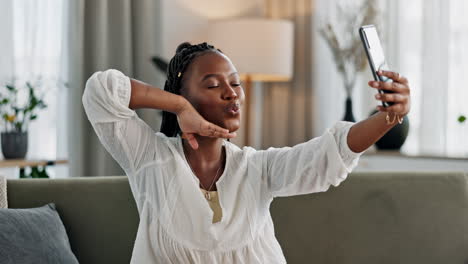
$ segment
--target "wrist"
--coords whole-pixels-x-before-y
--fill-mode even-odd
[[[187,108],[188,104],[190,104],[186,98],[180,95],[178,96],[178,100],[176,108],[174,112],[174,114],[178,115],[182,112]]]

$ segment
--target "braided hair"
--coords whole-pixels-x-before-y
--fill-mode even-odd
[[[179,95],[182,87],[182,77],[184,73],[193,60],[195,58],[208,52],[218,52],[222,53],[221,50],[214,48],[214,46],[210,45],[205,42],[200,44],[192,45],[188,42],[184,42],[179,45],[176,50],[176,53],[169,63],[167,70],[167,79],[164,86],[164,91],[170,92]],[[182,133],[178,123],[176,115],[170,112],[164,111],[162,113],[162,121],[160,131],[168,137],[174,137]]]

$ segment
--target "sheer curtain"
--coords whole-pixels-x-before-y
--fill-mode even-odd
[[[5,77],[1,80],[3,85],[5,81],[13,81],[20,87],[24,86],[26,81],[34,82],[41,77],[43,85],[37,89],[37,94],[44,97],[47,108],[38,112],[38,119],[30,123],[29,127],[28,152],[26,158],[35,159],[45,159],[66,158],[66,146],[60,143],[60,139],[66,136],[63,124],[65,120],[59,104],[66,92],[63,88],[59,89],[56,84],[60,77],[63,59],[62,47],[64,18],[63,13],[65,0],[44,0],[40,1],[30,0],[19,0],[15,1],[8,1],[11,12],[8,17],[11,30],[11,34],[9,50],[2,49],[2,54],[12,56],[10,67],[9,78]],[[63,168],[48,167],[49,176],[55,177],[58,168],[60,172],[60,177],[66,177],[67,170]],[[20,93],[17,98],[19,103],[25,103],[27,99],[27,93]],[[6,72],[2,70],[2,74]]]
[[[386,32],[393,41],[388,45],[389,55],[394,61],[394,68],[409,77],[412,90],[412,109],[409,116],[411,124],[409,137],[402,150],[413,154],[433,154],[451,156],[468,156],[468,131],[466,121],[463,125],[457,121],[459,115],[468,115],[468,91],[466,87],[468,67],[468,21],[466,17],[468,10],[468,3],[463,0],[444,1],[440,0],[421,0],[407,1],[388,1],[390,29]]]

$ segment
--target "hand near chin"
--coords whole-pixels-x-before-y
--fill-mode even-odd
[[[196,135],[215,138],[232,138],[236,137],[236,132],[229,133],[229,130],[216,125],[204,119],[196,110],[191,104],[187,102],[183,108],[177,115],[178,122],[182,132],[182,138],[185,138],[193,149],[198,149],[198,143],[195,136]]]

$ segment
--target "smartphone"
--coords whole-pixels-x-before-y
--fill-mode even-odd
[[[388,82],[392,82],[392,79],[376,74],[380,70],[389,70],[384,54],[379,37],[377,33],[376,27],[373,25],[366,25],[359,28],[360,37],[364,47],[374,79],[374,80],[379,81]],[[382,104],[385,108],[394,104],[394,102],[382,102]],[[378,89],[379,93],[393,93],[393,91],[389,91]]]

